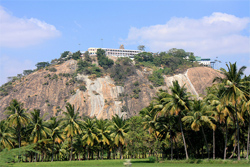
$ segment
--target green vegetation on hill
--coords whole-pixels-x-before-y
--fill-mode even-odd
[[[105,51],[101,49],[97,49],[97,54],[98,64],[106,70],[107,70],[107,69],[112,67],[114,63],[114,61],[110,59],[105,55]]]
[[[135,74],[135,68],[133,64],[132,65],[132,60],[129,58],[126,57],[122,58],[118,58],[116,62],[109,71],[110,73],[110,77],[113,78],[117,86],[118,85],[123,85],[127,78],[128,77]]]
[[[95,75],[95,77],[101,77],[103,74],[101,69],[94,64],[88,62],[84,60],[84,61],[81,59],[79,59],[77,63],[78,68],[77,69],[77,73],[79,73],[87,75]]]
[[[139,53],[138,55],[134,56],[135,64],[137,68],[144,67],[148,67],[154,69],[154,70],[153,74],[148,77],[150,81],[155,85],[153,86],[159,86],[164,85],[164,83],[162,75],[172,75],[176,73],[184,72],[187,69],[191,67],[199,66],[198,63],[194,62],[194,58],[193,53],[186,52],[182,49],[178,49],[172,48],[174,49],[171,49],[167,52],[161,52],[153,55],[152,53],[146,52]]]
[[[153,85],[157,87],[160,86],[164,85],[165,81],[164,83],[164,78],[162,74],[164,74],[163,72],[164,70],[162,69],[158,69],[160,70],[156,70],[152,72],[154,73],[148,76],[149,82],[150,80],[153,84]]]

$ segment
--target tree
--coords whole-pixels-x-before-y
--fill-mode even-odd
[[[114,61],[110,59],[106,56],[105,51],[101,49],[97,49],[97,56],[99,65],[105,69],[111,68],[113,66],[114,62]]]
[[[190,113],[188,115],[183,117],[182,120],[184,123],[188,123],[191,124],[191,129],[195,131],[199,131],[201,127],[204,138],[207,150],[208,158],[209,160],[210,156],[208,144],[205,133],[204,132],[203,126],[206,125],[212,128],[214,132],[216,125],[211,121],[214,120],[215,120],[215,118],[211,116],[211,112],[207,111],[206,112],[205,104],[201,102],[203,101],[198,100],[194,100],[194,103],[192,108],[192,112],[188,112]]]
[[[54,149],[55,143],[61,143],[63,140],[62,132],[60,128],[60,126],[61,120],[57,120],[57,118],[55,117],[51,117],[49,121],[49,127],[51,131],[51,136],[53,144],[52,149],[52,156],[51,161],[55,160],[54,159]]]
[[[33,142],[37,144],[39,140],[46,139],[48,138],[51,133],[51,131],[48,127],[48,123],[43,120],[45,116],[45,114],[42,118],[40,115],[40,110],[38,109],[33,109],[35,110],[31,112],[31,121],[27,129],[28,134],[30,134],[30,137]],[[37,155],[35,158],[35,161],[37,161]],[[39,145],[36,145],[36,149],[38,146]]]
[[[80,59],[82,54],[80,53],[82,52],[78,51],[74,53],[73,52],[72,59],[76,60]]]
[[[99,142],[101,146],[101,159],[103,159],[103,146],[106,145],[110,145],[111,138],[110,137],[111,132],[110,129],[110,124],[107,120],[99,119],[101,120],[96,120],[97,135],[98,135]]]
[[[62,128],[65,133],[66,137],[70,138],[70,144],[71,142],[70,151],[70,161],[72,160],[72,156],[73,146],[72,148],[73,141],[73,137],[81,133],[81,128],[82,122],[80,120],[78,109],[76,113],[75,110],[74,105],[72,105],[69,103],[67,103],[66,106],[66,112],[63,112],[63,113],[65,117],[63,118],[62,119]]]
[[[183,84],[182,88],[177,81],[173,81],[173,85],[171,88],[170,86],[171,94],[162,99],[162,103],[163,107],[161,111],[163,113],[169,112],[171,115],[175,115],[174,114],[178,116],[179,123],[185,149],[186,159],[189,159],[187,149],[185,138],[183,131],[181,119],[185,114],[185,112],[189,111],[190,107],[190,102],[189,98],[190,96],[186,91],[186,89]],[[163,93],[165,93],[164,91]]]
[[[225,133],[224,137],[225,141],[224,152],[224,161],[226,158],[227,147],[228,131],[228,124],[231,120],[230,117],[232,117],[230,110],[231,107],[222,103],[221,100],[223,98],[224,86],[222,85],[215,85],[207,89],[207,95],[204,99],[204,101],[206,104],[207,111],[213,111],[215,120],[220,123],[220,124],[222,127],[224,122],[225,130],[224,134]],[[215,135],[214,133],[216,132],[213,132],[213,158],[215,158]]]
[[[25,76],[30,74],[33,73],[33,70],[29,69],[31,70],[23,70],[23,75]]]
[[[145,46],[143,45],[139,45],[137,48],[138,50],[145,51]]]
[[[68,56],[69,52],[70,51],[63,51],[65,52],[61,53],[61,57],[59,58],[66,58]]]
[[[88,159],[90,159],[90,154],[89,150],[90,146],[93,146],[96,140],[98,142],[99,140],[98,139],[97,132],[96,123],[94,119],[88,118],[83,122],[83,133],[82,140],[85,141],[88,146]]]
[[[196,59],[193,53],[191,53],[189,57],[189,61],[193,63],[195,60],[196,62]]]
[[[84,54],[84,60],[91,63],[92,61],[92,60],[88,51],[87,50]]]
[[[38,68],[36,69],[40,69],[46,67],[50,65],[49,62],[38,62],[35,66]]]
[[[29,116],[28,115],[23,107],[23,103],[18,102],[16,99],[13,99],[10,103],[10,105],[5,109],[7,113],[8,116],[8,120],[9,126],[13,127],[16,131],[16,132],[18,139],[19,149],[21,146],[21,128],[22,128],[28,125],[29,120]]]
[[[120,155],[120,159],[123,159],[123,146],[125,143],[125,139],[127,135],[127,133],[129,129],[128,130],[128,125],[125,120],[121,117],[120,117],[117,115],[116,115],[112,117],[112,132],[111,136],[114,140],[114,144],[119,147]]]
[[[234,107],[236,122],[237,130],[236,128],[237,138],[237,142],[238,150],[237,152],[238,156],[237,156],[239,161],[240,159],[240,154],[239,131],[238,113],[237,108],[237,103],[242,100],[246,101],[246,96],[250,94],[244,90],[246,90],[246,81],[242,80],[243,73],[246,68],[245,66],[241,67],[238,71],[237,68],[236,63],[233,64],[229,63],[229,66],[227,63],[226,65],[228,69],[228,71],[227,71],[223,68],[221,68],[221,70],[224,75],[224,77],[216,77],[214,80],[214,81],[218,81],[223,85],[225,89],[224,89],[222,101],[226,104],[228,105],[231,102]]]
[[[4,120],[3,120],[1,121],[0,122],[0,152],[4,149],[6,148],[10,149],[14,147],[13,142],[14,142],[13,137],[12,133],[13,134],[12,130],[14,129],[8,127],[8,123]]]

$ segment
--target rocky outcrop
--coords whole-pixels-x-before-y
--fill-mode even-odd
[[[171,85],[172,87],[172,82],[177,80],[180,86],[186,85],[184,86],[186,87],[188,92],[189,92],[193,95],[197,96],[198,97],[199,95],[196,90],[195,88],[189,79],[187,73],[188,73],[188,69],[184,74],[180,74],[169,77],[165,77],[165,84],[166,82],[167,90]]]
[[[194,67],[196,68],[192,68],[188,69],[187,76],[191,82],[195,89],[199,95],[205,95],[206,93],[205,91],[207,87],[211,86],[215,77],[223,77],[223,74],[222,74],[218,71],[211,68],[205,67]]]
[[[141,109],[149,105],[150,102],[160,87],[157,88],[153,87],[151,82],[146,78],[149,74],[148,70],[136,70],[135,74],[128,77],[122,86],[115,85],[115,83],[109,75],[91,80],[87,75],[77,75],[77,82],[70,82],[69,74],[73,74],[76,70],[76,60],[70,60],[62,64],[53,66],[58,71],[54,72],[45,69],[37,71],[29,75],[14,83],[13,91],[6,96],[0,99],[0,119],[7,117],[4,114],[4,109],[8,106],[10,101],[14,98],[23,103],[24,103],[24,108],[26,108],[30,111],[34,109],[40,109],[42,114],[47,114],[47,118],[54,116],[62,115],[66,104],[68,102],[74,105],[75,109],[79,111],[80,116],[87,116],[108,119],[112,118],[113,115],[118,114],[119,116],[130,117],[138,114]],[[212,85],[212,80],[217,76],[221,76],[221,74],[211,68],[203,67],[190,68],[185,74],[180,74],[169,77],[165,76],[165,81],[166,85],[160,88],[167,89],[172,85],[172,80],[177,80],[181,86],[185,85],[188,91],[197,96],[200,94],[205,94],[205,88]],[[80,90],[79,87],[83,82],[87,89],[84,91]]]

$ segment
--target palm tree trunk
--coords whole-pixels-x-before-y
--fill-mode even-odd
[[[235,108],[236,116],[237,130],[237,140],[238,150],[237,155],[238,153],[238,160],[240,160],[240,151],[239,138],[239,125],[237,113],[236,101],[235,103]]]
[[[120,149],[119,147],[120,153],[120,159],[124,159],[123,158],[122,145],[121,143],[120,145]]]
[[[213,159],[215,159],[215,130],[213,130]]]
[[[36,145],[36,149],[35,158],[35,162],[37,162],[37,147]]]
[[[206,147],[208,156],[208,160],[210,158],[210,154],[207,141],[206,136],[204,132],[203,126],[201,126],[203,135],[205,140]]]
[[[225,120],[226,124],[225,123],[226,127],[226,131],[225,138],[225,142],[224,155],[224,160],[226,160],[227,144],[227,132],[228,134],[227,129],[227,116],[226,118],[226,122]]]
[[[91,158],[93,161],[94,157],[93,159],[94,154],[94,150],[91,150]]]
[[[248,159],[249,153],[249,142],[250,128],[250,117],[249,120],[248,132],[247,145],[247,152],[246,159]]]
[[[107,159],[111,159],[111,153],[110,148],[108,148]]]
[[[187,149],[185,138],[182,127],[182,124],[181,119],[179,114],[178,118],[179,116],[179,122],[181,130],[183,141],[185,150],[186,158],[187,159],[189,159]]]
[[[173,141],[172,134],[172,130],[170,130],[170,134],[171,146],[171,160],[173,160]]]
[[[73,138],[71,136],[71,145],[70,158],[70,162],[72,159],[72,153],[73,149],[72,144]]]
[[[53,162],[54,156],[54,146],[55,142],[53,141],[52,154],[51,162]]]
[[[87,152],[88,156],[87,154],[87,159],[90,160],[90,151],[89,146],[86,146],[89,148],[87,150],[88,154]]]
[[[18,127],[18,137],[19,149],[21,146],[21,135],[20,134],[21,128]],[[20,162],[21,154],[20,156],[20,152],[19,150],[18,161],[19,162]]]
[[[177,142],[174,137],[175,147],[176,152],[177,156],[177,159],[179,159],[179,152],[177,144]]]
[[[103,161],[103,144],[101,147],[101,158]]]
[[[234,148],[234,149],[230,157],[228,158],[231,159],[232,158],[235,152],[236,148],[237,145],[235,143]]]

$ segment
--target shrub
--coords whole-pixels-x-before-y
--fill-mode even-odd
[[[156,161],[156,157],[152,156],[149,157],[149,162],[151,163],[155,163]]]
[[[58,80],[58,75],[56,74],[54,74],[52,78],[51,76],[49,79],[54,80],[54,78],[57,82]]]
[[[45,78],[50,77],[52,75],[48,74],[45,76],[43,77]]]
[[[70,92],[72,95],[76,94],[75,90],[71,90]]]
[[[85,92],[87,90],[86,86],[83,85],[79,86],[79,88],[80,90]]]
[[[140,88],[137,88],[133,89],[133,91],[135,94],[139,94],[139,92],[141,92]]]
[[[48,82],[46,82],[41,85],[48,85]]]
[[[57,70],[57,69],[53,67],[48,69],[50,70],[48,71],[52,72],[56,72]]]
[[[136,86],[139,86],[139,82],[137,81],[133,83],[135,87]]]

